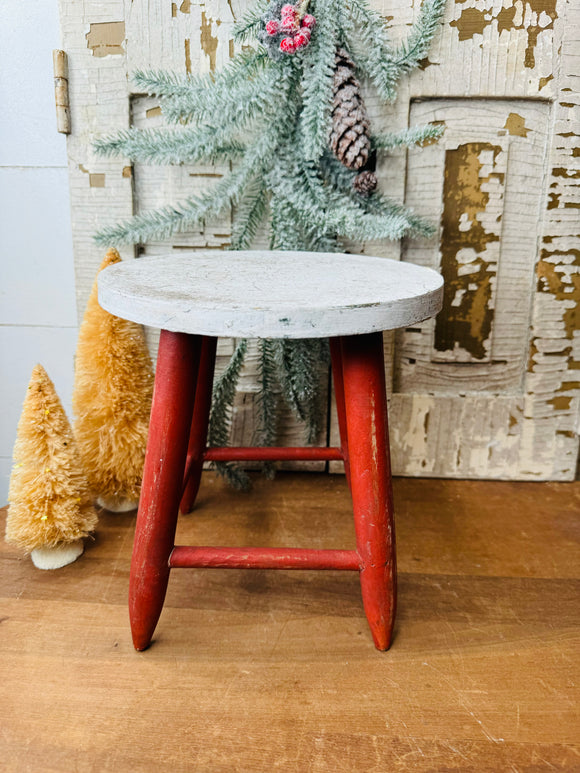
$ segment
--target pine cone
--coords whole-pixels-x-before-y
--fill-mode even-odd
[[[353,188],[361,195],[368,196],[376,190],[377,184],[377,178],[375,172],[368,170],[366,170],[359,173],[353,180]]]
[[[344,48],[338,48],[336,53],[333,89],[334,95],[332,110],[332,125],[329,140],[330,147],[340,162],[350,169],[358,170],[365,166],[368,160],[371,146],[369,133],[370,125],[367,112],[360,91],[360,85],[355,75],[355,66],[348,53]]]

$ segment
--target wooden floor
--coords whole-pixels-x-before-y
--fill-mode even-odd
[[[76,564],[54,572],[41,572],[4,542],[0,549],[0,771],[34,772],[269,771],[463,771],[580,771],[579,683],[580,679],[580,485],[396,479],[395,485],[399,555],[400,603],[394,644],[387,654],[374,651],[361,604],[356,573],[219,570],[174,570],[154,646],[147,652],[135,654],[130,643],[126,603],[134,515],[102,515],[96,538]],[[343,477],[283,473],[273,482],[258,479],[251,496],[226,490],[221,481],[205,473],[197,512],[180,519],[178,543],[355,547],[349,500]]]

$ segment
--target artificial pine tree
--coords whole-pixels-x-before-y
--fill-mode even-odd
[[[96,238],[100,244],[143,243],[152,238],[160,239],[190,228],[230,207],[235,207],[231,249],[248,249],[265,217],[269,219],[271,249],[339,252],[341,237],[360,241],[432,234],[432,227],[405,207],[378,192],[374,166],[376,153],[440,137],[441,127],[430,125],[390,134],[373,135],[356,73],[372,82],[383,101],[394,101],[399,77],[414,69],[426,55],[444,9],[445,0],[425,0],[406,41],[397,47],[390,44],[382,17],[363,0],[299,0],[296,5],[273,0],[258,3],[235,28],[235,39],[246,46],[221,72],[198,76],[183,76],[165,72],[137,72],[134,79],[139,89],[160,97],[163,114],[172,127],[157,129],[131,129],[96,142],[96,151],[104,155],[121,155],[142,163],[165,164],[230,161],[234,168],[212,190],[158,210],[145,212],[123,223],[103,229]],[[307,423],[311,439],[320,425],[320,368],[327,360],[325,344],[317,341],[273,341],[262,347],[261,381],[267,386],[275,377],[289,403]],[[215,388],[221,406],[213,412],[209,438],[227,436],[228,407],[236,391],[222,381],[238,377],[243,349],[236,350],[236,367],[229,368]],[[262,394],[262,442],[273,442],[272,398]],[[259,45],[246,45],[254,37]]]
[[[36,365],[32,374],[19,423],[14,453],[14,466],[10,481],[6,539],[29,553],[35,565],[42,569],[57,569],[75,560],[83,553],[83,540],[96,526],[97,516],[92,506],[91,494],[70,425],[52,382],[41,365]]]
[[[99,505],[116,512],[134,509],[138,504],[148,429],[154,376],[142,326],[110,314],[99,306],[97,281],[95,280],[80,329],[76,355],[73,406],[75,416],[74,433],[88,478]],[[109,249],[99,270],[122,260],[115,249]]]

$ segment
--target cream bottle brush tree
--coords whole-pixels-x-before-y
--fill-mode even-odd
[[[142,326],[110,314],[99,306],[97,281],[95,280],[80,329],[76,355],[73,399],[74,433],[89,482],[99,504],[107,509],[119,512],[134,509],[138,504],[148,429],[154,376]],[[121,260],[117,251],[112,249],[107,252],[100,270]]]
[[[8,514],[6,528],[6,540],[31,554],[32,561],[39,569],[59,568],[77,559],[83,552],[83,539],[93,531],[97,523],[97,516],[92,504],[92,496],[69,422],[52,382],[41,365],[37,365],[32,373],[19,423],[14,453],[14,465],[10,481]]]
[[[235,207],[230,248],[238,250],[249,248],[263,220],[269,219],[271,249],[339,252],[342,238],[360,241],[431,235],[431,225],[378,190],[374,166],[375,154],[440,137],[441,126],[416,127],[397,133],[374,134],[365,109],[357,74],[372,83],[382,101],[394,101],[398,78],[415,68],[427,54],[445,8],[445,0],[425,0],[405,42],[394,47],[389,40],[382,16],[370,8],[366,0],[301,0],[295,5],[274,0],[258,3],[235,28],[235,39],[245,47],[221,72],[197,76],[183,76],[165,72],[137,72],[134,79],[139,89],[160,97],[163,114],[170,127],[155,129],[131,129],[97,141],[95,148],[101,155],[120,155],[141,163],[164,164],[229,161],[233,168],[211,190],[157,210],[140,213],[128,221],[105,228],[96,236],[100,244],[143,243],[152,238],[161,239],[191,228],[230,207]],[[263,384],[277,383],[287,402],[307,424],[309,441],[315,438],[322,425],[321,366],[326,360],[326,343],[318,341],[273,341],[260,347],[260,378]],[[242,341],[216,387],[209,442],[226,437],[232,399],[236,391],[225,381],[238,379],[246,345]],[[276,438],[277,390],[261,395],[260,442],[272,445]]]

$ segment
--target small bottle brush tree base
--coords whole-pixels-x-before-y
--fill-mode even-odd
[[[113,496],[109,497],[103,496],[98,496],[95,501],[95,505],[111,512],[119,513],[130,512],[138,508],[139,498],[134,498],[124,499],[118,496]]]
[[[96,142],[96,151],[103,155],[117,155],[148,164],[232,162],[232,171],[207,192],[155,211],[143,212],[128,221],[105,228],[96,236],[99,244],[144,243],[153,238],[159,240],[200,225],[207,218],[234,207],[231,250],[249,249],[264,218],[269,220],[271,249],[340,252],[342,239],[361,241],[432,235],[432,226],[378,190],[374,166],[376,154],[440,137],[442,127],[430,125],[397,133],[373,134],[356,74],[371,82],[384,102],[395,100],[397,81],[426,57],[444,10],[446,0],[425,0],[405,42],[395,47],[389,41],[383,18],[363,0],[301,0],[295,5],[274,0],[257,4],[236,27],[235,39],[245,47],[222,71],[199,76],[183,76],[165,72],[137,72],[134,79],[139,90],[159,97],[168,128],[127,130]],[[273,382],[299,418],[305,420],[310,441],[322,426],[321,369],[328,360],[326,344],[314,341],[273,341],[261,346],[261,420],[258,440],[265,445],[275,443],[277,403],[272,388]],[[231,365],[214,387],[217,404],[212,411],[209,442],[227,439],[236,380],[242,367],[245,343],[239,344]],[[260,41],[254,48],[247,43],[253,39]]]
[[[119,318],[103,310],[98,303],[98,288],[95,280],[80,330],[76,355],[73,407],[75,415],[74,432],[86,473],[98,505],[113,512],[123,512],[135,509],[138,504],[148,428],[154,378],[151,360],[147,349],[142,326]],[[100,270],[121,260],[117,251],[112,249],[107,252]]]
[[[97,522],[97,516],[92,506],[92,497],[69,422],[51,381],[42,365],[37,365],[32,374],[19,423],[14,453],[14,466],[10,481],[8,514],[6,528],[6,540],[31,554],[34,564],[41,569],[59,568],[75,560],[83,553],[83,539],[93,531]]]
[[[31,551],[31,559],[36,568],[44,570],[51,570],[61,568],[77,560],[84,553],[84,540],[77,540],[79,541],[61,545],[51,548],[38,548]]]

